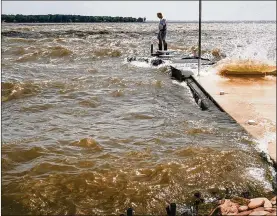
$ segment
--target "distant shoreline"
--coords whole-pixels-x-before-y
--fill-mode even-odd
[[[74,15],[58,14],[36,15],[9,14],[2,14],[1,17],[2,23],[157,23],[159,19],[155,20],[146,20],[146,17],[142,18],[142,17],[135,18],[131,17],[123,17],[115,16],[117,17],[109,16],[92,16]],[[202,20],[202,23],[276,23],[276,20]],[[168,23],[198,23],[198,20],[167,20]]]
[[[142,23],[146,21],[146,18],[138,17],[139,18],[129,17],[122,17],[118,16],[114,17],[110,16],[92,16],[70,15],[58,14],[36,15],[26,15],[18,14],[14,15],[10,14],[2,14],[1,17],[1,21],[5,23],[103,23],[107,22],[116,23],[116,22],[121,23],[133,23],[137,22],[138,23]]]

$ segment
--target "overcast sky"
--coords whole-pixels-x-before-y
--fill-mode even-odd
[[[161,11],[168,20],[198,20],[198,1],[2,1],[2,14],[72,14],[79,15],[102,16],[111,16],[136,17],[145,17],[149,20],[156,20],[156,13]],[[202,19],[205,20],[276,20],[276,1],[202,1]]]

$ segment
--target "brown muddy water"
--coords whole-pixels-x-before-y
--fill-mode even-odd
[[[151,67],[145,63],[127,63],[126,58],[132,56],[149,56],[151,40],[155,39],[156,24],[146,23],[143,24],[108,24],[34,25],[6,24],[2,25],[2,76],[1,84],[2,116],[2,214],[8,215],[37,214],[49,215],[84,214],[119,214],[125,212],[126,208],[133,207],[136,214],[165,214],[165,206],[170,202],[176,202],[178,207],[184,207],[196,191],[201,191],[206,201],[212,197],[212,191],[216,190],[223,193],[229,187],[234,195],[239,195],[247,189],[255,196],[262,196],[274,190],[274,169],[261,158],[256,141],[228,116],[215,109],[203,112],[195,103],[191,93],[187,87],[172,81],[168,73],[168,66]],[[215,49],[225,54],[230,59],[251,59],[268,62],[276,60],[276,34],[275,23],[204,23],[203,28],[203,56],[211,58]],[[197,45],[198,25],[194,23],[171,23],[168,27],[168,40],[169,48],[176,49],[183,54],[189,54]],[[206,72],[214,66],[204,66],[202,73]],[[190,69],[197,71],[196,65],[185,65]]]

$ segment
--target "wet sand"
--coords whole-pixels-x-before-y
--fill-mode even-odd
[[[272,135],[276,133],[276,77],[254,78],[241,78],[235,77],[227,78],[217,75],[207,76],[196,77],[197,80],[205,89],[218,103],[226,112],[230,115],[255,138],[258,140],[261,146],[269,155],[274,161],[276,164],[276,136]],[[247,122],[250,120],[255,120],[255,125],[251,125]],[[220,91],[224,91],[224,95],[220,95]]]

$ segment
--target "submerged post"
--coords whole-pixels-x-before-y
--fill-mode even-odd
[[[201,0],[199,0],[199,33],[198,48],[198,76],[200,76],[201,60],[201,16],[202,4]]]
[[[127,216],[133,216],[133,209],[132,208],[128,208],[127,211]]]
[[[170,209],[171,213],[170,216],[176,216],[176,204],[175,203],[171,203],[170,205]]]
[[[176,216],[176,204],[174,203],[170,203],[170,205],[166,207],[167,215],[168,216]]]

